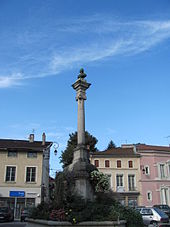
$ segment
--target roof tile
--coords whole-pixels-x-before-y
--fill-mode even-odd
[[[3,149],[10,149],[25,150],[23,149],[30,150],[37,150],[41,151],[45,148],[51,144],[51,142],[46,142],[45,145],[42,145],[42,141],[38,141],[30,142],[27,140],[20,140],[4,139],[0,139],[0,147],[1,151]]]

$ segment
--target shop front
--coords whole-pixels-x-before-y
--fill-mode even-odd
[[[37,193],[41,191],[39,190],[33,190],[29,189],[21,190],[13,190],[6,189],[8,190],[3,189],[3,192],[6,192],[4,193],[3,194],[1,188],[0,191],[0,206],[7,206],[14,210],[14,216],[16,219],[20,218],[21,210],[26,207],[28,208],[37,206],[40,201],[40,193]]]

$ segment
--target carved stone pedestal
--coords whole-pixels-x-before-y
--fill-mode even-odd
[[[68,167],[67,171],[69,171],[70,175],[73,177],[74,185],[72,189],[73,194],[83,197],[86,200],[93,200],[94,198],[94,191],[91,184],[90,179],[90,172],[91,172],[95,169],[96,169],[90,162],[88,156],[88,152],[90,152],[83,147],[85,146],[81,146],[81,147],[76,148],[74,152],[74,156],[73,163]]]

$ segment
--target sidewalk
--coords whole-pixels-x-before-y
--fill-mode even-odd
[[[161,223],[163,224],[159,223],[158,222],[158,227],[165,227],[170,226],[170,223]],[[148,227],[155,227],[153,226],[155,225],[152,224],[148,225]]]

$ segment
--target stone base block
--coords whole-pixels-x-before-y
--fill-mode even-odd
[[[125,227],[126,225],[126,221],[122,220],[120,221],[109,221],[95,222],[90,221],[86,222],[81,222],[77,224],[74,224],[75,227],[100,227]],[[69,222],[64,222],[52,221],[40,220],[28,219],[27,227],[48,227],[46,226],[54,227],[70,227],[73,225]]]

